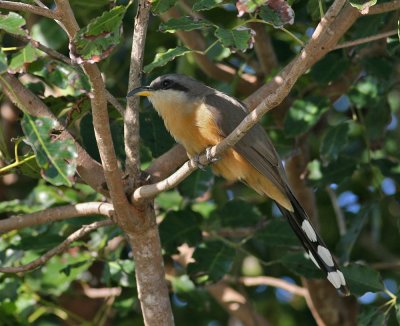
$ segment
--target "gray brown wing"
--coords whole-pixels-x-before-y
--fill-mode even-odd
[[[282,169],[280,160],[274,147],[264,129],[257,122],[240,141],[234,145],[234,149],[240,154],[259,172],[273,182],[281,192],[286,193],[286,186],[285,177],[282,178]],[[216,122],[220,129],[224,137],[231,133],[247,115],[247,111],[243,104],[236,100],[221,93],[216,93],[205,96],[205,101],[216,118]]]

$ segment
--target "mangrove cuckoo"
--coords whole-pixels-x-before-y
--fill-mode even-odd
[[[212,164],[212,170],[228,180],[239,180],[250,186],[256,191],[273,199],[287,220],[306,250],[310,258],[318,268],[324,271],[328,280],[343,294],[349,294],[344,277],[327,247],[312,225],[305,211],[292,192],[288,183],[283,166],[275,149],[265,131],[260,124],[256,124],[249,130],[247,134],[230,149],[224,152],[218,161]],[[183,145],[190,157],[194,157],[220,142],[235,129],[247,114],[247,108],[236,99],[186,76],[177,74],[168,74],[157,78],[148,86],[136,88],[128,93],[128,97],[134,95],[147,97],[163,120],[166,127],[176,141]]]

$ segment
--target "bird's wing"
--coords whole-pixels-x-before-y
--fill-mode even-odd
[[[234,145],[234,149],[254,167],[259,172],[271,181],[282,193],[286,192],[286,180],[282,173],[282,169],[280,160],[276,151],[268,136],[262,126],[257,123]],[[205,97],[205,102],[209,109],[213,111],[213,115],[221,132],[224,137],[230,134],[240,123],[247,116],[247,111],[244,105],[235,99],[219,92],[210,94]]]

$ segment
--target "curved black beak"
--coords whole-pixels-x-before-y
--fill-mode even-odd
[[[150,86],[143,86],[134,89],[129,92],[126,97],[137,96],[147,96],[151,95],[151,94],[153,90]]]

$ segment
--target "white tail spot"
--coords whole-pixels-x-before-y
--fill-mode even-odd
[[[327,276],[327,278],[332,284],[336,289],[338,289],[340,288],[342,284],[341,282],[341,278],[337,271],[333,272],[329,272]]]
[[[304,220],[302,223],[302,229],[309,239],[310,240],[313,242],[315,242],[317,241],[317,237],[316,233],[313,228],[309,221],[308,220]]]
[[[333,267],[334,265],[333,259],[328,249],[320,245],[318,245],[318,250],[317,248],[318,255],[322,258],[326,265],[330,266],[328,267]]]
[[[321,269],[314,256],[311,252],[310,250],[308,253],[308,254],[313,263],[317,266],[317,268]]]

